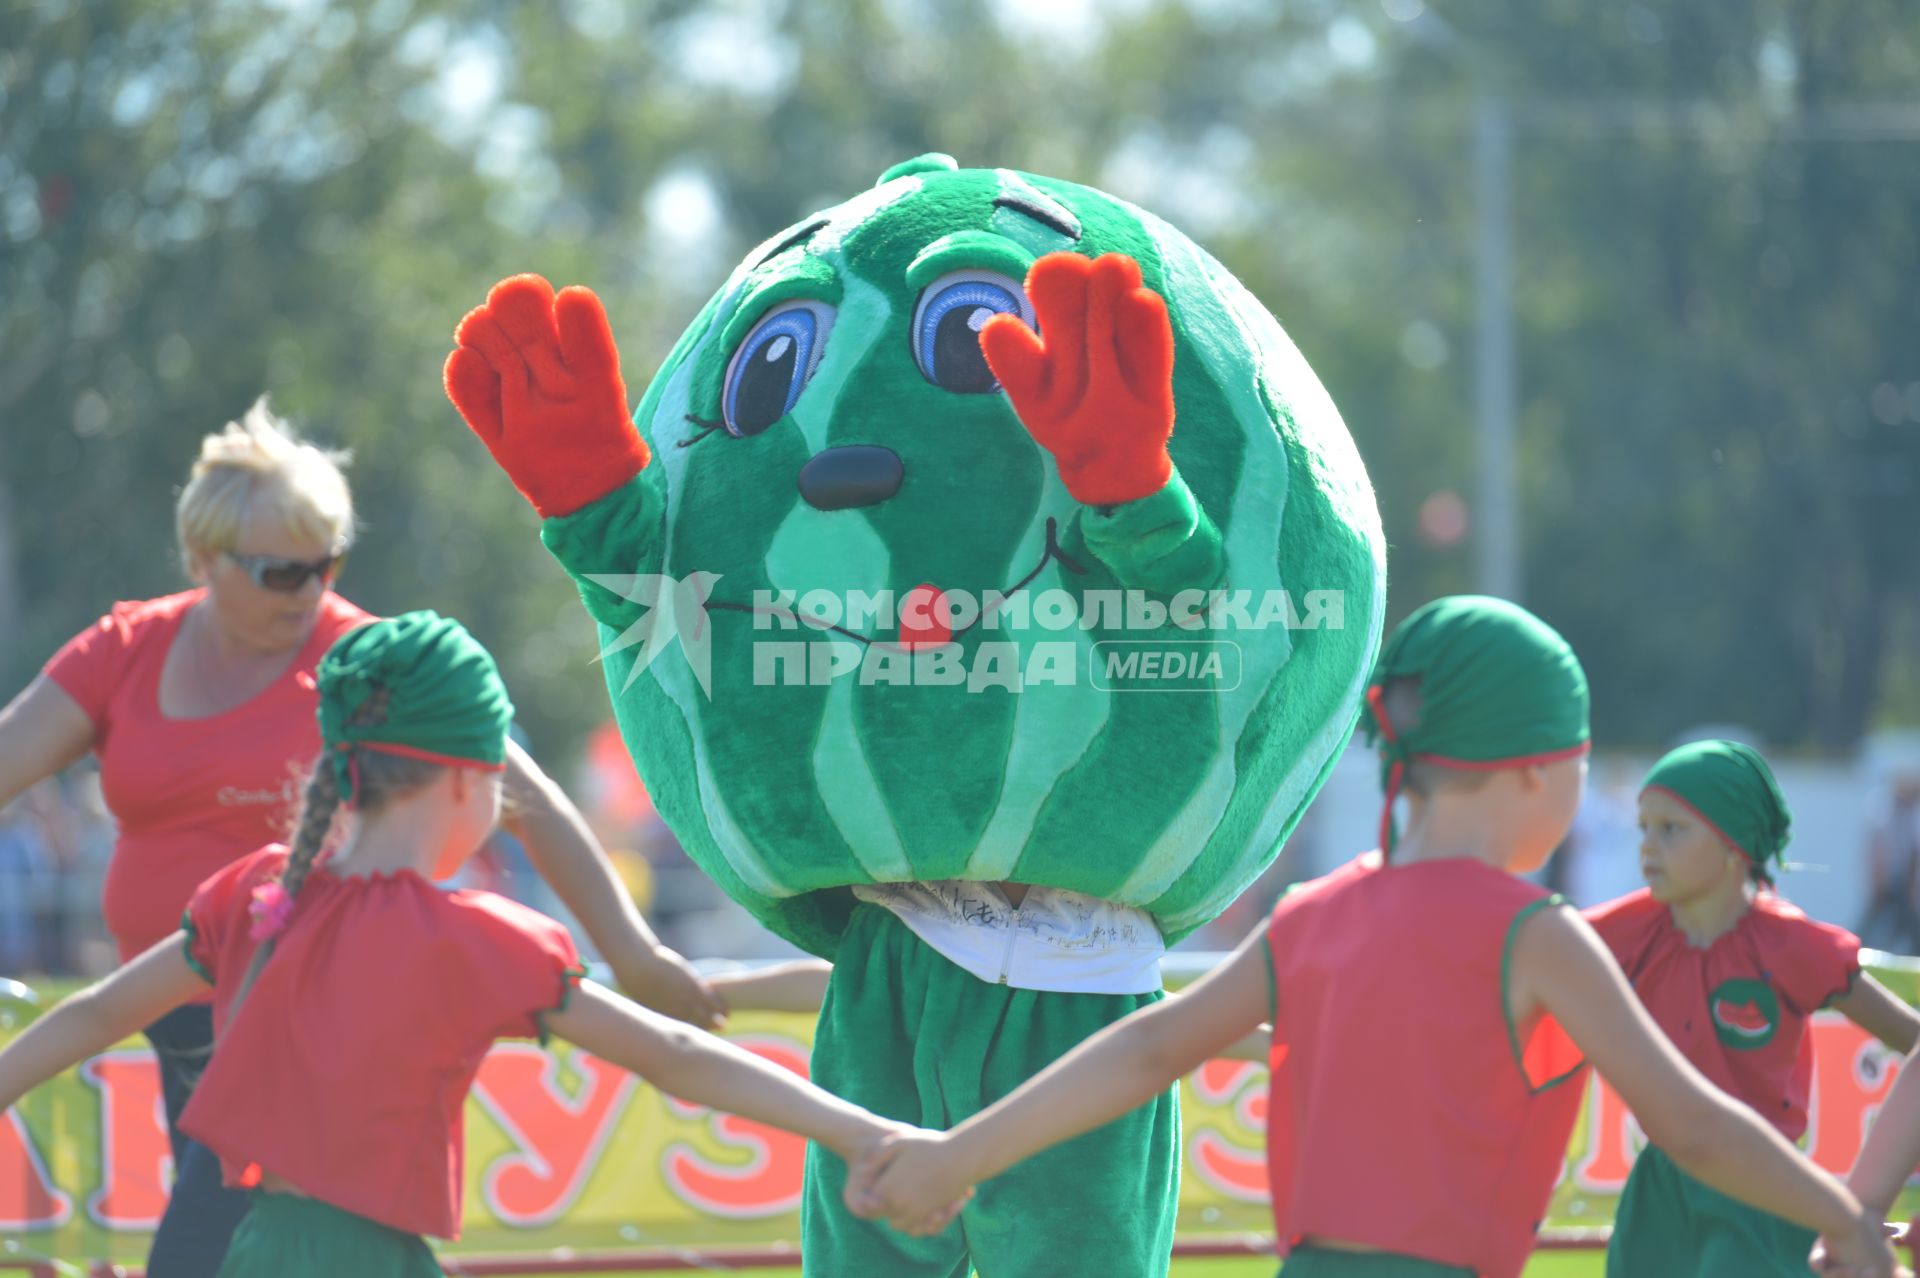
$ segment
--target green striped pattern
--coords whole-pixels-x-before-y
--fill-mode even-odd
[[[902,176],[820,215],[828,224],[803,248],[739,267],[677,346],[637,412],[656,459],[639,481],[545,534],[575,576],[596,572],[721,573],[711,600],[750,603],[754,590],[906,591],[923,582],[979,595],[1014,585],[1042,559],[1049,518],[1084,576],[1050,562],[1027,590],[1120,590],[1125,584],[1087,542],[1087,519],[1001,395],[954,395],[926,381],[913,362],[907,335],[917,294],[903,276],[923,248],[958,230],[997,232],[1028,258],[1053,250],[1131,253],[1176,320],[1174,465],[1219,534],[1225,576],[1188,585],[1243,590],[1342,591],[1344,628],[1213,632],[1240,645],[1244,673],[1231,690],[1202,693],[1100,691],[1089,678],[1097,640],[1187,637],[1177,632],[972,630],[958,641],[964,665],[974,664],[980,644],[1075,643],[1078,679],[1009,691],[921,685],[754,686],[754,644],[824,636],[758,629],[744,612],[712,611],[712,698],[703,694],[676,646],[627,684],[635,648],[607,658],[619,724],[659,808],[694,859],[769,925],[812,950],[831,955],[852,883],[915,878],[1010,879],[1073,889],[1150,909],[1171,940],[1210,919],[1270,862],[1351,733],[1381,629],[1385,556],[1370,485],[1334,406],[1272,316],[1220,265],[1169,224],[1103,193],[1047,178],[987,169]],[[713,434],[686,447],[689,414],[716,419],[728,323],[798,294],[837,307],[821,365],[788,417],[749,439]],[[901,491],[877,506],[823,513],[800,500],[795,476],[814,453],[855,442],[892,447],[906,466]],[[1003,193],[1069,210],[1085,230],[1079,243],[993,200]],[[603,600],[595,613],[608,626],[626,618]]]

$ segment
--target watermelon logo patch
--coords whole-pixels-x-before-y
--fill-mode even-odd
[[[1708,999],[1709,1009],[1717,1036],[1724,1045],[1739,1050],[1759,1050],[1771,1041],[1777,1029],[1780,1017],[1778,998],[1764,981],[1749,979],[1734,979],[1722,983],[1711,992]]]

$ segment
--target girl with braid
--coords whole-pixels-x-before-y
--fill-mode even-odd
[[[650,1012],[586,980],[567,930],[540,914],[485,891],[436,888],[480,846],[497,817],[511,706],[490,656],[458,623],[419,611],[368,625],[337,640],[317,672],[322,756],[308,785],[292,847],[268,846],[229,865],[199,886],[177,931],[98,984],[65,1001],[0,1053],[0,1111],[33,1086],[211,988],[218,1046],[181,1121],[187,1133],[218,1156],[227,1183],[255,1191],[219,1278],[426,1278],[441,1272],[422,1235],[457,1237],[463,1179],[462,1106],[478,1068],[495,1038],[559,1035],[644,1076],[672,1095],[791,1130],[851,1158],[900,1128],[722,1040]]]
[[[356,524],[344,457],[305,441],[261,399],[239,420],[205,437],[176,504],[177,547],[194,588],[156,598],[122,601],[63,645],[28,686],[0,707],[0,808],[87,753],[92,753],[117,830],[99,908],[123,963],[172,933],[194,889],[215,872],[290,831],[301,795],[300,776],[319,749],[314,673],[333,641],[374,618],[336,590]],[[502,829],[520,842],[537,872],[578,921],[622,989],[649,1006],[703,1027],[719,1024],[726,1008],[679,954],[662,945],[624,892],[606,854],[562,788],[519,745],[508,745]],[[249,1196],[223,1187],[218,1158],[180,1131],[180,1119],[213,1047],[213,1008],[205,990],[142,1030],[155,1052],[174,1175],[146,1262],[147,1278],[207,1278],[217,1270]]]
[[[936,1220],[953,1192],[1145,1102],[1268,1017],[1272,1021],[1268,1165],[1284,1278],[1520,1278],[1566,1154],[1589,1062],[1618,1088],[1654,1140],[1701,1183],[1805,1227],[1826,1237],[1828,1273],[1885,1277],[1894,1259],[1874,1215],[1749,1109],[1721,1093],[1659,1032],[1595,932],[1559,898],[1519,877],[1539,869],[1570,826],[1584,782],[1589,695],[1581,665],[1562,637],[1523,608],[1486,597],[1447,597],[1417,610],[1386,640],[1368,692],[1366,731],[1379,748],[1386,791],[1381,849],[1289,892],[1231,958],[1177,997],[1157,1002],[1100,1031],[995,1104],[940,1135],[906,1132],[855,1165],[848,1204],[914,1233]],[[1692,1274],[1654,1259],[1632,1271],[1636,1278]],[[1409,822],[1396,838],[1392,803],[1404,790]]]

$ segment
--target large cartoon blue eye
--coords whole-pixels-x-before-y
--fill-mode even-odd
[[[721,417],[726,431],[737,437],[756,435],[790,412],[820,362],[834,315],[833,308],[818,302],[795,302],[773,309],[752,328],[731,359],[725,376]]]
[[[912,353],[921,372],[931,382],[955,393],[978,394],[995,391],[999,387],[981,351],[979,333],[987,321],[997,314],[1014,314],[1033,327],[1035,315],[1021,285],[1007,276],[988,271],[970,270],[950,273],[931,282],[920,294],[912,327]]]

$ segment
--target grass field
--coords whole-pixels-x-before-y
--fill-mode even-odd
[[[1267,1258],[1250,1258],[1186,1260],[1174,1264],[1170,1278],[1274,1278],[1275,1263]],[[1584,1253],[1547,1253],[1536,1257],[1526,1270],[1524,1278],[1601,1278],[1604,1268],[1602,1254],[1598,1252]],[[749,1270],[728,1270],[732,1278],[797,1278],[798,1268],[760,1268]],[[615,1278],[651,1278],[651,1275],[617,1275]]]

